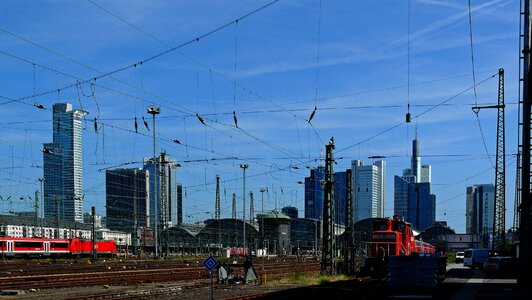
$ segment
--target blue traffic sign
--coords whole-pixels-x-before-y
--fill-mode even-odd
[[[217,267],[218,263],[216,259],[212,256],[209,256],[203,263],[204,267],[210,272],[215,268]]]

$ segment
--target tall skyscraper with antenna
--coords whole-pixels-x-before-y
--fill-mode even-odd
[[[436,196],[431,193],[431,166],[421,166],[421,158],[419,148],[419,144],[416,131],[416,137],[412,142],[412,149],[411,168],[403,170],[403,176],[395,176],[394,181],[394,215],[412,224],[416,230],[423,230],[433,225],[435,220]]]

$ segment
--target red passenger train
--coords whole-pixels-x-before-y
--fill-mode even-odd
[[[88,255],[92,254],[92,241],[75,238],[69,239],[30,238],[22,238],[0,237],[0,251],[2,255],[9,256],[57,256]],[[95,241],[95,246],[96,254],[101,255],[112,255],[117,253],[117,247],[115,241],[111,240],[109,241]]]
[[[373,230],[371,235],[370,250],[371,256],[375,257],[382,256],[403,256],[425,254],[435,254],[435,247],[431,244],[416,240],[410,224],[401,220],[395,215],[393,219],[379,220],[373,222]]]

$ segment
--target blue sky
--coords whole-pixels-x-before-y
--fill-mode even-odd
[[[495,162],[496,110],[482,110],[477,118],[470,108],[474,105],[492,105],[497,103],[497,77],[490,78],[500,67],[505,69],[507,181],[506,192],[506,228],[512,225],[515,188],[515,155],[517,147],[517,103],[519,0],[471,1],[476,90],[474,96],[467,1],[410,0],[410,34],[408,32],[408,1],[321,1],[301,1],[283,0],[195,42],[145,63],[95,80],[75,85],[77,80],[83,81],[139,62],[233,21],[271,1],[51,1],[0,1],[0,196],[16,200],[0,202],[0,211],[33,209],[32,199],[42,173],[42,144],[52,140],[51,112],[33,107],[36,102],[49,109],[56,102],[69,102],[90,112],[83,134],[85,212],[95,205],[99,213],[105,213],[105,174],[100,169],[138,161],[153,154],[152,135],[139,122],[139,134],[134,133],[134,118],[147,117],[146,106],[161,105],[161,113],[157,118],[157,145],[181,164],[178,175],[185,188],[184,207],[185,223],[202,220],[214,214],[215,176],[220,174],[222,185],[222,217],[230,217],[231,195],[235,191],[241,215],[242,173],[239,164],[248,163],[246,189],[254,192],[255,210],[260,210],[260,187],[268,187],[264,202],[265,210],[292,204],[304,215],[304,186],[297,183],[309,175],[305,166],[316,167],[325,144],[333,135],[336,145],[337,171],[345,170],[355,158],[371,163],[367,156],[383,155],[387,160],[386,216],[393,215],[393,177],[409,166],[412,140],[417,126],[423,164],[432,165],[432,191],[437,197],[437,220],[445,220],[459,232],[465,232],[465,192],[468,185],[494,182],[494,170],[488,156]],[[403,123],[409,102],[413,123]],[[101,127],[97,134],[90,120],[96,117]],[[307,121],[315,105],[317,110],[310,127]],[[35,97],[31,96],[68,86],[72,87]],[[232,111],[237,114],[239,128],[234,127]],[[204,118],[206,126],[198,122],[195,112]],[[445,100],[445,105],[426,111]],[[481,135],[481,129],[488,151],[487,155]]]

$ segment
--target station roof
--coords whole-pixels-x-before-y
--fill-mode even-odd
[[[268,219],[289,219],[291,218],[279,211],[271,211],[271,212],[263,214],[257,214],[257,219],[263,219],[261,218]]]

